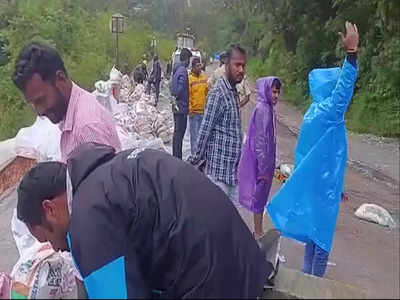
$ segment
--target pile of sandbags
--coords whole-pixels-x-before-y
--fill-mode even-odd
[[[113,115],[116,120],[118,125],[128,134],[135,134],[141,138],[148,139],[160,137],[164,143],[168,143],[171,141],[173,132],[173,120],[171,112],[167,111],[159,111],[153,106],[144,101],[137,101],[132,104],[128,104],[117,113]]]
[[[137,138],[142,139],[160,138],[165,143],[169,143],[172,139],[174,123],[172,114],[170,110],[158,110],[155,106],[155,93],[146,94],[146,87],[142,84],[136,84],[132,92],[132,85],[129,76],[123,74],[120,98],[124,98],[129,95],[127,100],[119,103],[118,111],[114,110],[114,117],[124,133],[120,136],[120,140],[124,139],[124,144],[128,145],[137,140]],[[132,142],[128,141],[129,135],[132,140]]]
[[[152,136],[156,136],[154,129],[154,123],[156,122],[158,115],[157,109],[143,101],[138,101],[140,102],[136,102],[132,105],[132,109],[130,112],[132,116],[133,122],[133,126],[136,133],[143,137],[148,138]]]
[[[174,130],[174,124],[173,117],[171,112],[166,110],[164,110],[159,112],[158,117],[153,126],[155,130],[156,134],[157,137],[161,138],[164,142],[164,143],[168,143],[171,142]]]
[[[145,95],[145,86],[142,84],[136,84],[135,88],[133,92],[130,96],[129,98],[129,102],[136,102],[141,100],[143,95],[144,93]]]

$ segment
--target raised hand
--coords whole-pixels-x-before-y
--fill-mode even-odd
[[[339,32],[340,37],[341,35],[342,42],[347,52],[357,52],[359,43],[359,37],[358,30],[356,25],[346,21],[345,25],[346,29],[346,35],[345,35],[341,32]]]

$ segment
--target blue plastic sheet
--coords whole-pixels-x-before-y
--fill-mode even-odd
[[[351,100],[357,75],[357,69],[346,60],[341,68],[315,69],[309,73],[309,85],[313,101],[305,115],[301,128],[295,155],[295,168],[294,172],[274,198],[270,202],[266,208],[274,225],[284,236],[304,242],[312,241],[326,251],[330,252],[334,235],[346,168],[347,150],[346,130],[344,119],[345,113]]]

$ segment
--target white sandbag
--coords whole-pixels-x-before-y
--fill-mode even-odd
[[[17,155],[28,158],[35,159],[39,161],[60,160],[61,158],[60,144],[61,132],[58,125],[51,123],[46,117],[37,117],[35,122],[32,126],[20,129],[15,138],[15,150]]]
[[[11,230],[20,256],[24,256],[22,255],[27,252],[29,248],[39,247],[36,245],[40,244],[31,234],[26,225],[21,221],[17,218],[17,213],[15,208],[13,211],[13,215],[11,221]]]
[[[78,297],[77,291],[76,278],[80,277],[74,266],[70,253],[66,252],[55,252],[49,243],[40,243],[32,236],[24,223],[17,219],[15,208],[11,223],[11,227],[13,234],[20,256],[11,273],[12,282],[11,293],[11,299],[23,297],[30,299],[73,299]]]
[[[163,142],[160,138],[154,138],[152,139],[141,139],[136,142],[136,144],[131,147],[132,151],[128,157],[128,159],[136,158],[137,155],[141,152],[147,149],[151,149],[161,151],[168,152]]]
[[[98,81],[94,84],[96,89],[93,93],[96,97],[97,101],[105,107],[108,111],[112,112],[112,109],[110,101],[111,91],[111,85],[109,82],[103,81]]]
[[[75,274],[75,270],[71,261],[66,259],[61,254],[54,251],[49,244],[45,244],[40,248],[35,248],[33,252],[27,252],[25,256],[21,257],[13,269],[11,276],[12,280],[11,297],[13,299],[24,297],[31,299],[76,299],[78,295]]]
[[[394,228],[396,225],[394,221],[388,211],[381,207],[377,205],[373,204],[369,204],[365,203],[366,204],[362,204],[356,211],[354,215],[361,219],[362,219],[379,224],[383,226],[386,226],[390,228]]]
[[[140,100],[142,96],[145,92],[145,86],[142,84],[137,84],[133,92],[129,97],[129,102],[133,103],[134,102],[140,101]]]
[[[120,71],[114,66],[113,66],[110,72],[109,76],[109,80],[111,84],[120,84],[122,79],[122,75]]]
[[[136,133],[132,132],[127,132],[122,126],[118,125],[116,127],[118,136],[121,143],[121,149],[122,151],[133,148],[136,144],[139,139],[139,137]]]
[[[110,95],[111,93],[111,85],[108,81],[104,81],[100,80],[95,83],[95,87],[96,91],[102,94]]]

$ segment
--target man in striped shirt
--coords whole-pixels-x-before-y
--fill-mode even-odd
[[[117,133],[115,123],[111,114],[96,100],[95,96],[78,86],[69,79],[63,62],[57,51],[48,46],[41,43],[33,42],[25,46],[22,50],[17,60],[13,77],[14,84],[23,92],[28,102],[32,105],[39,116],[46,116],[53,124],[58,124],[62,133],[60,142],[61,154],[61,161],[66,162],[74,149],[83,143],[90,142],[112,146],[117,152],[120,151],[121,145]]]
[[[242,81],[245,73],[246,59],[246,51],[238,45],[234,45],[227,51],[226,66],[226,71],[223,77],[219,79],[210,92],[209,92],[205,111],[200,129],[197,145],[197,152],[191,160],[192,164],[197,165],[202,160],[206,160],[206,167],[205,171],[209,178],[225,192],[233,203],[238,207],[238,202],[237,183],[238,185],[237,173],[238,163],[240,159],[242,142],[242,136],[241,123],[239,109],[239,99],[236,85]]]

